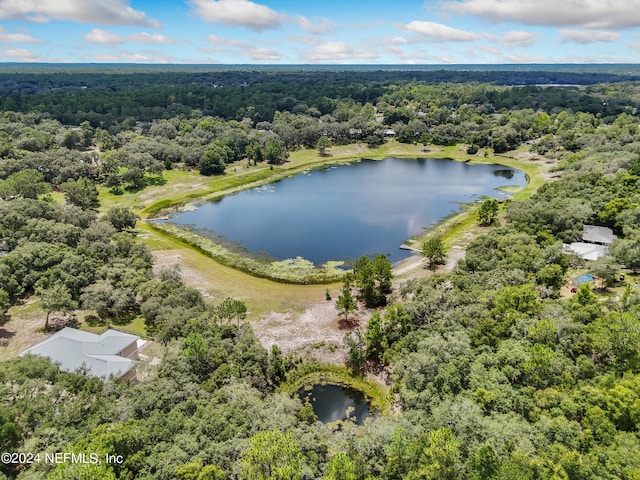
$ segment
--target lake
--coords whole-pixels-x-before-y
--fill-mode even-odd
[[[328,423],[343,420],[352,419],[357,425],[362,425],[365,419],[371,416],[369,406],[365,400],[364,396],[361,392],[350,388],[337,385],[323,385],[315,384],[311,390],[301,390],[297,393],[303,401],[308,400],[312,407],[315,414],[322,423]]]
[[[367,160],[308,172],[257,188],[248,190],[200,205],[195,210],[178,213],[167,221],[190,228],[221,243],[255,253],[263,252],[272,258],[281,260],[301,256],[319,265],[331,260],[350,261],[362,255],[386,254],[393,263],[411,254],[399,248],[406,240],[461,209],[461,204],[475,201],[484,196],[499,198],[509,195],[496,189],[505,186],[524,187],[528,181],[524,172],[500,165],[472,164],[444,159],[402,159],[393,157],[380,161]]]

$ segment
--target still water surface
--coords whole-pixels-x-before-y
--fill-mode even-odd
[[[365,400],[364,396],[361,392],[350,388],[337,385],[322,385],[316,384],[310,391],[302,390],[298,392],[300,398],[304,401],[308,400],[320,422],[327,423],[350,419],[359,425],[363,424],[365,419],[371,415],[369,407]]]
[[[362,255],[387,254],[393,263],[409,255],[398,247],[406,240],[460,209],[460,204],[472,202],[483,196],[498,198],[508,195],[495,189],[506,185],[524,187],[527,180],[524,172],[499,165],[475,165],[444,159],[401,159],[392,157],[382,161],[369,160],[313,171],[254,189],[243,191],[214,202],[204,204],[192,211],[183,212],[171,218],[170,222],[193,228],[214,239],[238,245],[250,252],[265,252],[274,259],[303,257],[319,265],[330,260],[352,260]]]

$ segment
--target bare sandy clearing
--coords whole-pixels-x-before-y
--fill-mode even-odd
[[[25,304],[12,307],[9,312],[10,319],[5,323],[0,326],[0,361],[8,360],[17,357],[19,353],[29,348],[46,339],[50,334],[36,331],[43,327],[46,313],[40,309],[34,307],[35,300],[28,300]]]
[[[326,300],[312,305],[304,313],[298,314],[273,312],[264,316],[252,323],[252,327],[262,345],[269,350],[274,343],[286,354],[293,354],[301,356],[304,360],[313,359],[323,362],[341,364],[345,362],[347,355],[347,351],[343,344],[343,337],[349,330],[340,327],[340,315],[336,309],[334,300]],[[372,312],[361,308],[356,314],[350,314],[350,319],[357,319],[357,324],[365,326]]]
[[[282,298],[280,303],[274,303],[269,310],[250,319],[252,327],[261,344],[269,351],[274,343],[279,346],[285,354],[294,354],[305,359],[314,359],[324,362],[342,364],[346,358],[347,352],[343,345],[343,337],[350,330],[340,327],[340,315],[335,306],[335,299],[340,292],[336,286],[299,286],[280,284],[269,284],[269,292],[260,291],[245,283],[236,286],[243,289],[244,299],[251,310],[258,310],[256,303],[264,305],[264,295],[269,294],[278,296],[278,291],[286,290],[290,300]],[[220,301],[225,295],[234,296],[236,287],[223,277],[209,275],[206,264],[214,261],[188,249],[172,249],[153,252],[155,271],[166,266],[177,265],[186,284],[200,291],[215,302]],[[402,280],[409,278],[425,278],[433,273],[424,267],[423,259],[418,255],[412,255],[394,267],[394,275]],[[447,263],[438,270],[450,271],[464,255],[464,247],[456,246],[449,252]],[[361,307],[357,314],[350,314],[350,318],[356,318],[359,325],[365,326],[372,312]],[[319,294],[328,288],[333,300],[325,300],[323,295]],[[266,285],[267,280],[253,279],[256,284]],[[300,292],[300,296],[292,295],[292,292]]]

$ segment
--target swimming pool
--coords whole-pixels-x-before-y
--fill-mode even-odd
[[[574,278],[574,282],[578,285],[582,285],[582,284],[591,282],[595,280],[594,276],[590,274],[584,274],[577,276]]]

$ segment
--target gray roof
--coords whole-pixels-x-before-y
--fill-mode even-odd
[[[136,362],[134,360],[118,355],[125,349],[137,341],[140,337],[113,330],[108,330],[100,335],[67,327],[61,330],[42,342],[22,352],[20,356],[30,354],[47,357],[59,365],[61,370],[68,372],[75,372],[81,369],[86,369],[89,375],[102,378],[106,378],[110,376],[121,377],[135,366]]]
[[[589,225],[583,225],[583,234],[582,238],[584,242],[603,244],[609,244],[616,240],[617,237],[613,233],[612,229],[605,227]]]

